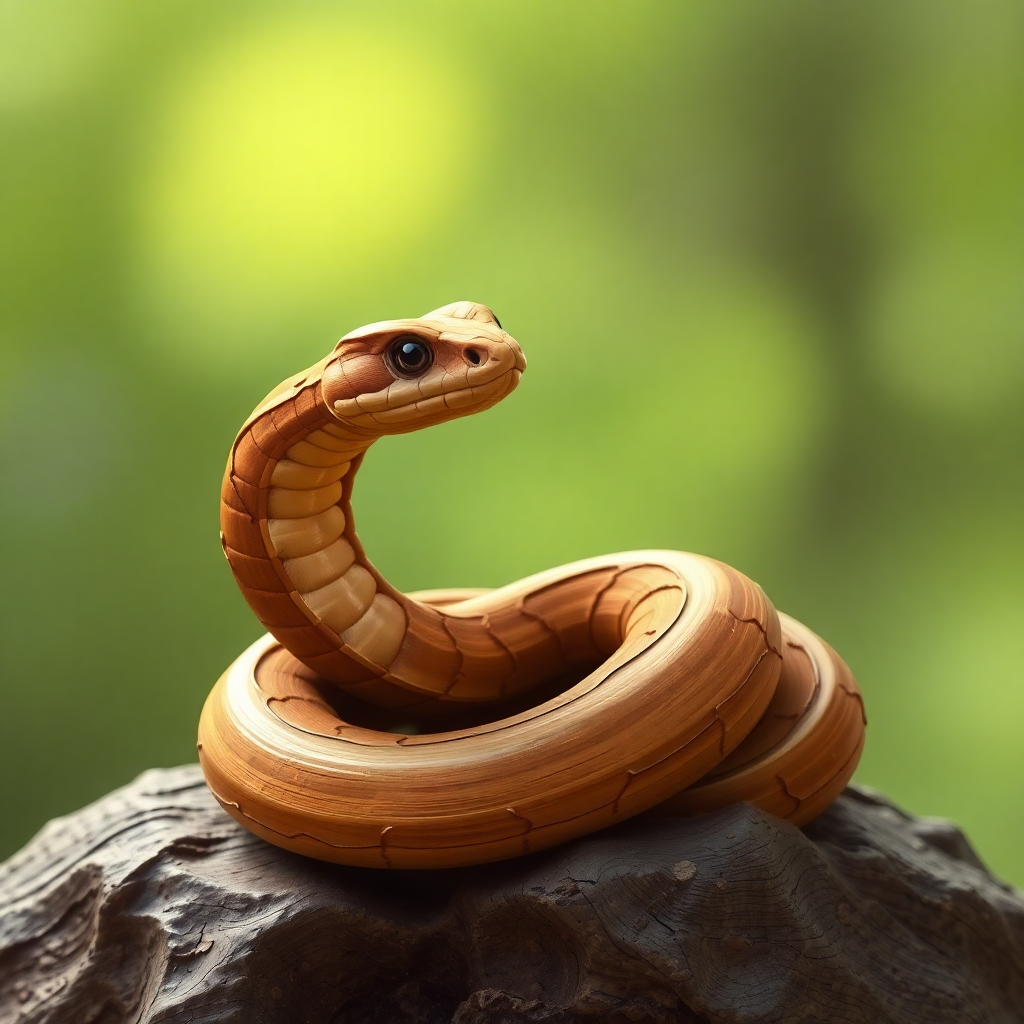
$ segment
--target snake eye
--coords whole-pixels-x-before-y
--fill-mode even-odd
[[[433,362],[433,352],[427,344],[415,336],[406,335],[398,338],[393,341],[388,351],[388,360],[397,376],[405,378],[416,378],[422,376],[429,369]]]

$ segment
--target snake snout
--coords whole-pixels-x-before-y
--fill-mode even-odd
[[[515,367],[521,374],[526,368],[527,364],[525,356],[517,342],[510,339],[510,344],[515,362]]]
[[[513,370],[523,371],[526,365],[526,361],[519,344],[506,335],[502,340],[476,338],[466,343],[460,350],[461,358],[470,372],[470,381],[485,376],[489,379],[495,374],[503,373]]]

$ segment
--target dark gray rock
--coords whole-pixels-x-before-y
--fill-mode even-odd
[[[908,817],[877,796],[852,788],[803,832],[745,804],[690,820],[642,818],[556,849],[511,862],[438,872],[386,872],[327,865],[278,850],[245,832],[222,812],[207,792],[197,766],[151,772],[80,812],[49,823],[29,845],[0,867],[0,1023],[117,1024],[128,1022],[275,1024],[574,1024],[798,1022],[1005,1023],[1024,1021],[1024,895],[990,877],[955,827]]]

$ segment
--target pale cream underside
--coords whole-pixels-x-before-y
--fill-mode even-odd
[[[325,625],[336,633],[344,644],[370,662],[386,668],[398,653],[407,627],[405,612],[393,598],[378,592],[374,576],[357,561],[352,547],[344,537],[345,515],[337,504],[342,494],[342,481],[359,449],[351,438],[344,436],[342,429],[327,426],[292,446],[273,471],[268,494],[268,532],[276,555],[283,560],[284,569],[306,607]]]

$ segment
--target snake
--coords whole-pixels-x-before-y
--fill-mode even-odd
[[[759,585],[723,562],[693,553],[656,549],[592,556],[496,588],[400,592],[371,564],[356,533],[351,501],[355,474],[374,441],[484,411],[514,392],[527,365],[521,348],[486,305],[462,300],[415,317],[376,322],[348,333],[315,365],[282,381],[249,415],[230,449],[220,497],[221,541],[230,569],[245,599],[267,631],[226,669],[205,702],[199,725],[198,756],[210,790],[224,809],[258,837],[300,854],[351,866],[404,869],[461,867],[532,853],[638,816],[690,816],[744,800],[799,827],[823,812],[850,780],[863,748],[866,721],[862,696],[849,667],[829,645],[804,625],[776,610]]]

